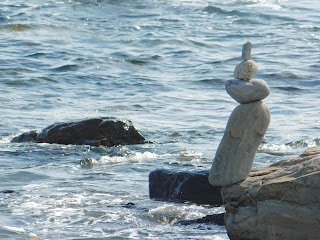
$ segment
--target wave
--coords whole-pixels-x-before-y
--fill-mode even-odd
[[[206,7],[201,11],[208,14],[218,14],[224,16],[242,16],[246,14],[237,10],[233,10],[229,11],[228,10],[224,10],[221,8],[213,6],[208,6]]]
[[[296,87],[291,87],[285,86],[287,87],[273,87],[271,88],[276,89],[289,92],[293,93],[291,92],[296,92],[303,91],[303,89]]]
[[[114,165],[123,164],[134,163],[146,160],[153,160],[157,158],[159,156],[155,153],[150,152],[146,151],[148,152],[142,152],[144,153],[138,152],[128,153],[123,155],[109,156],[110,155],[103,156],[98,160],[97,160],[93,158],[87,158],[79,161],[79,166],[85,168],[90,168],[94,166],[95,165]]]
[[[264,143],[259,146],[258,151],[258,152],[263,153],[270,154],[268,155],[282,156],[290,154],[292,154],[293,150],[298,149],[303,149],[320,145],[320,137],[317,138],[311,141],[305,140],[307,139],[295,140],[282,144],[278,144]]]
[[[190,205],[190,206],[174,204],[164,204],[164,205],[150,209],[149,211],[145,213],[145,216],[151,220],[155,222],[161,223],[164,224],[169,224],[171,225],[179,221],[184,220],[189,220],[203,217],[209,214],[215,214],[224,212],[224,208],[223,207],[219,208],[207,208],[202,206]]]
[[[65,65],[51,69],[51,71],[58,72],[63,72],[74,71],[78,69],[79,67],[80,69],[80,66],[75,64],[69,64]]]

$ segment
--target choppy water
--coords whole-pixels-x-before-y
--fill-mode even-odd
[[[271,109],[272,121],[255,160],[254,167],[261,167],[283,158],[303,152],[306,147],[319,144],[320,80],[320,6],[317,1],[233,0],[109,0],[62,0],[40,1],[2,0],[0,4],[0,111],[0,239],[132,239],[228,239],[225,228],[211,224],[175,225],[176,221],[203,217],[208,214],[223,212],[223,208],[152,201],[148,197],[148,173],[157,168],[181,170],[209,169],[229,116],[237,104],[224,90],[224,81],[233,77],[233,69],[241,60],[242,43],[253,41],[252,59],[260,66],[256,77],[266,80],[272,92],[265,102]],[[96,116],[111,116],[130,120],[152,144],[106,148],[23,143],[9,143],[13,137],[25,131],[39,129],[59,121],[79,120]],[[14,193],[3,193],[11,189]]]

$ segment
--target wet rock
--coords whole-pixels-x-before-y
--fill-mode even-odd
[[[251,60],[247,60],[242,62],[237,65],[234,71],[234,76],[236,79],[245,80],[249,80],[253,78],[256,74],[258,70],[258,66],[255,62]]]
[[[29,131],[31,132],[27,132],[22,134],[17,137],[13,138],[12,142],[36,142],[37,137],[38,135],[38,131]]]
[[[228,121],[224,135],[217,150],[212,166],[209,177],[209,181],[212,185],[219,186],[223,186],[235,183],[243,180],[247,177],[251,170],[255,154],[265,134],[270,122],[270,109],[261,101],[250,103],[242,104],[235,108]]]
[[[136,204],[132,202],[129,202],[127,203],[121,207],[128,208],[135,208],[136,206]]]
[[[221,191],[221,187],[211,186],[208,180],[209,171],[189,172],[174,172],[169,170],[165,170],[161,169],[152,171],[149,175],[149,194],[150,198],[163,201],[192,202],[198,204],[208,204],[214,206],[220,206],[223,204],[220,191]]]
[[[226,81],[225,85],[227,93],[235,100],[240,103],[240,104],[253,102],[262,100],[267,97],[270,93],[270,90],[268,86],[264,80],[258,79],[253,79],[249,80],[230,80]]]
[[[0,191],[0,193],[7,194],[15,193],[15,191],[13,190],[2,190],[4,191]]]
[[[224,220],[224,213],[222,213],[220,214],[208,215],[202,218],[197,219],[187,220],[178,221],[176,224],[183,225],[199,224],[203,223],[208,224],[215,224],[220,226],[224,226],[225,225]]]
[[[222,193],[226,209],[225,220],[227,232],[231,240],[238,240],[242,239],[253,240],[280,240],[284,239],[297,240],[305,239],[312,240],[319,239],[320,233],[320,146],[306,150],[301,156],[285,159],[265,168],[254,169],[245,180],[222,188]]]
[[[46,143],[69,144],[77,144],[81,145],[83,144],[95,146],[105,146],[109,147],[119,145],[141,144],[146,142],[144,138],[133,126],[131,121],[122,121],[111,118],[95,118],[76,122],[58,123],[51,125],[39,132],[33,131],[23,134],[13,139],[12,142],[29,142]]]

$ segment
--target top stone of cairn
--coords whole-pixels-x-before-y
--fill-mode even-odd
[[[243,45],[242,54],[242,59],[245,61],[250,60],[251,56],[252,43],[249,41]]]

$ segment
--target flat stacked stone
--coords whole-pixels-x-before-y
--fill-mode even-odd
[[[240,104],[253,102],[262,100],[268,96],[270,92],[270,90],[268,86],[264,80],[258,79],[252,79],[247,81],[245,80],[230,80],[226,81],[225,85],[227,93],[235,100],[240,103]]]
[[[261,101],[269,95],[270,89],[264,80],[258,79],[253,79],[257,72],[258,68],[257,64],[251,60],[251,51],[252,45],[250,41],[243,45],[242,57],[243,61],[236,66],[234,73],[235,80],[227,80],[225,85],[227,93],[240,104],[232,113],[228,121],[225,132],[217,151],[209,176],[209,181],[212,185],[219,186],[226,186],[244,180],[249,174],[251,170],[255,154],[265,134],[270,122],[270,109]]]

